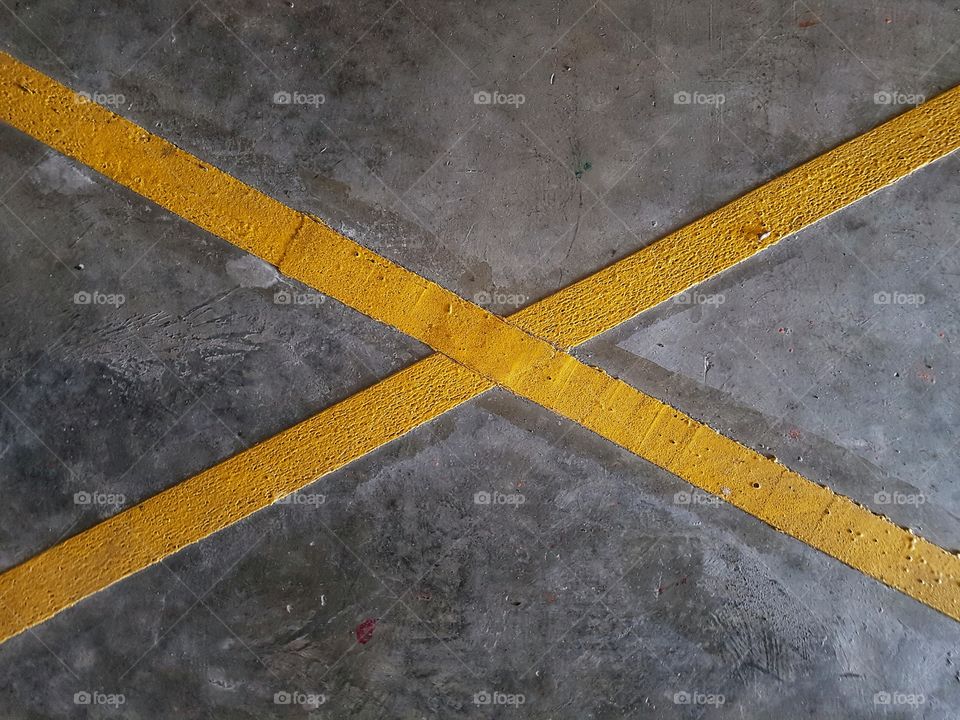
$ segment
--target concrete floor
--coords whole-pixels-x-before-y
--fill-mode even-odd
[[[298,503],[276,505],[0,645],[0,714],[6,718],[804,718],[956,718],[960,712],[960,633],[955,622],[723,504],[676,502],[686,483],[537,406],[498,389],[306,488]],[[931,96],[960,82],[960,8],[949,2],[550,2],[175,2],[78,4],[40,0],[1,7],[0,47],[78,90],[114,97],[114,110],[297,208],[317,214],[367,246],[504,315],[618,258],[905,108],[876,101],[876,93]],[[302,304],[275,303],[277,292],[309,292],[227,244],[5,126],[0,128],[0,567],[7,568],[118,510],[152,495],[426,355],[428,348],[320,295]],[[770,251],[576,350],[579,356],[948,548],[960,548],[960,487],[956,480],[960,259],[956,253],[960,162],[953,156],[787,240]],[[475,492],[522,493],[520,505],[477,506]],[[523,94],[523,104],[477,105],[475,92]],[[723,105],[675,103],[675,93],[723,94]],[[277,92],[323,95],[323,104],[274,104]],[[125,296],[122,304],[77,305],[77,292]],[[877,293],[923,295],[924,303],[878,304]],[[276,704],[277,693],[294,693],[307,704]],[[77,692],[99,693],[92,705],[75,704]],[[498,704],[474,704],[480,693],[497,693]],[[373,618],[370,642],[354,641]],[[77,492],[104,502],[77,504]]]

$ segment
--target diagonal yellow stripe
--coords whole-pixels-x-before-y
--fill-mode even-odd
[[[0,108],[6,121],[279,267],[281,271],[425,342],[485,377],[476,377],[445,357],[433,356],[296,427],[81,534],[0,575],[0,588],[16,617],[0,631],[0,638],[19,632],[130,573],[255,511],[292,490],[491,386],[492,380],[589,428],[805,542],[955,618],[960,619],[960,559],[719,434],[666,405],[582,363],[525,330],[536,330],[559,346],[585,339],[583,325],[597,333],[717,272],[841,206],[831,192],[847,204],[958,147],[958,91],[953,91],[807,164],[608,269],[512,317],[512,325],[363,248],[315,220],[282,205],[104,109],[91,105],[75,105],[70,90],[6,56],[0,58]],[[314,435],[326,418],[338,414],[344,427],[355,421],[367,428],[354,446],[327,446],[327,435]],[[384,403],[388,394],[406,399],[381,421],[386,429],[379,444],[369,433],[372,398]],[[859,170],[852,163],[858,154],[877,161]],[[888,165],[881,162],[893,141],[900,150]],[[238,490],[237,503],[223,503],[221,491]],[[586,310],[581,305],[591,293],[600,301]],[[143,551],[128,547],[132,538],[139,538]],[[183,503],[194,501],[199,506],[184,514]]]
[[[79,601],[244,518],[422,424],[493,386],[443,355],[432,355],[261,443],[126,510],[0,574],[0,642],[46,620]]]

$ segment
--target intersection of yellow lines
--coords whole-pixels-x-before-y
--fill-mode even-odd
[[[0,574],[0,642],[49,618],[86,597],[238,521],[487,390],[498,385],[574,421],[787,534],[960,621],[960,558],[736,442],[660,401],[574,358],[567,350],[742,261],[787,236],[880,189],[960,147],[960,88],[954,89],[797,168],[624,259],[504,319],[362,247],[313,217],[288,207],[98,105],[78,102],[76,92],[5,54],[0,54],[0,119],[23,132],[278,268],[281,272],[429,345],[438,352],[263,442],[124,511]]]

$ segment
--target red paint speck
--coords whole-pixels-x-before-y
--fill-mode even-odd
[[[787,434],[790,439],[795,440],[799,440],[801,437],[801,430],[794,428],[789,430]]]
[[[819,24],[819,20],[801,20],[797,25],[801,28],[807,28],[815,26]]]
[[[376,618],[367,618],[356,626],[355,633],[357,642],[361,644],[366,644],[372,639],[375,627],[378,622]]]
[[[679,580],[673,583],[669,583],[658,587],[656,592],[657,596],[661,595],[664,591],[672,587],[683,585],[687,583],[688,578],[685,576]]]

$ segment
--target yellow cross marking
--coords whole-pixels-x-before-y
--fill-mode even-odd
[[[0,54],[0,119],[277,267],[281,272],[430,345],[439,352],[278,435],[78,534],[0,575],[0,598],[10,612],[0,620],[0,641],[31,627],[95,592],[235,522],[498,384],[591,430],[798,539],[960,621],[960,558],[707,427],[660,401],[575,359],[567,350],[743,260],[783,238],[960,147],[960,89],[953,90],[809,162],[623,260],[503,320],[357,244],[320,221],[284,205],[98,105],[78,102],[71,90],[7,55]]]

